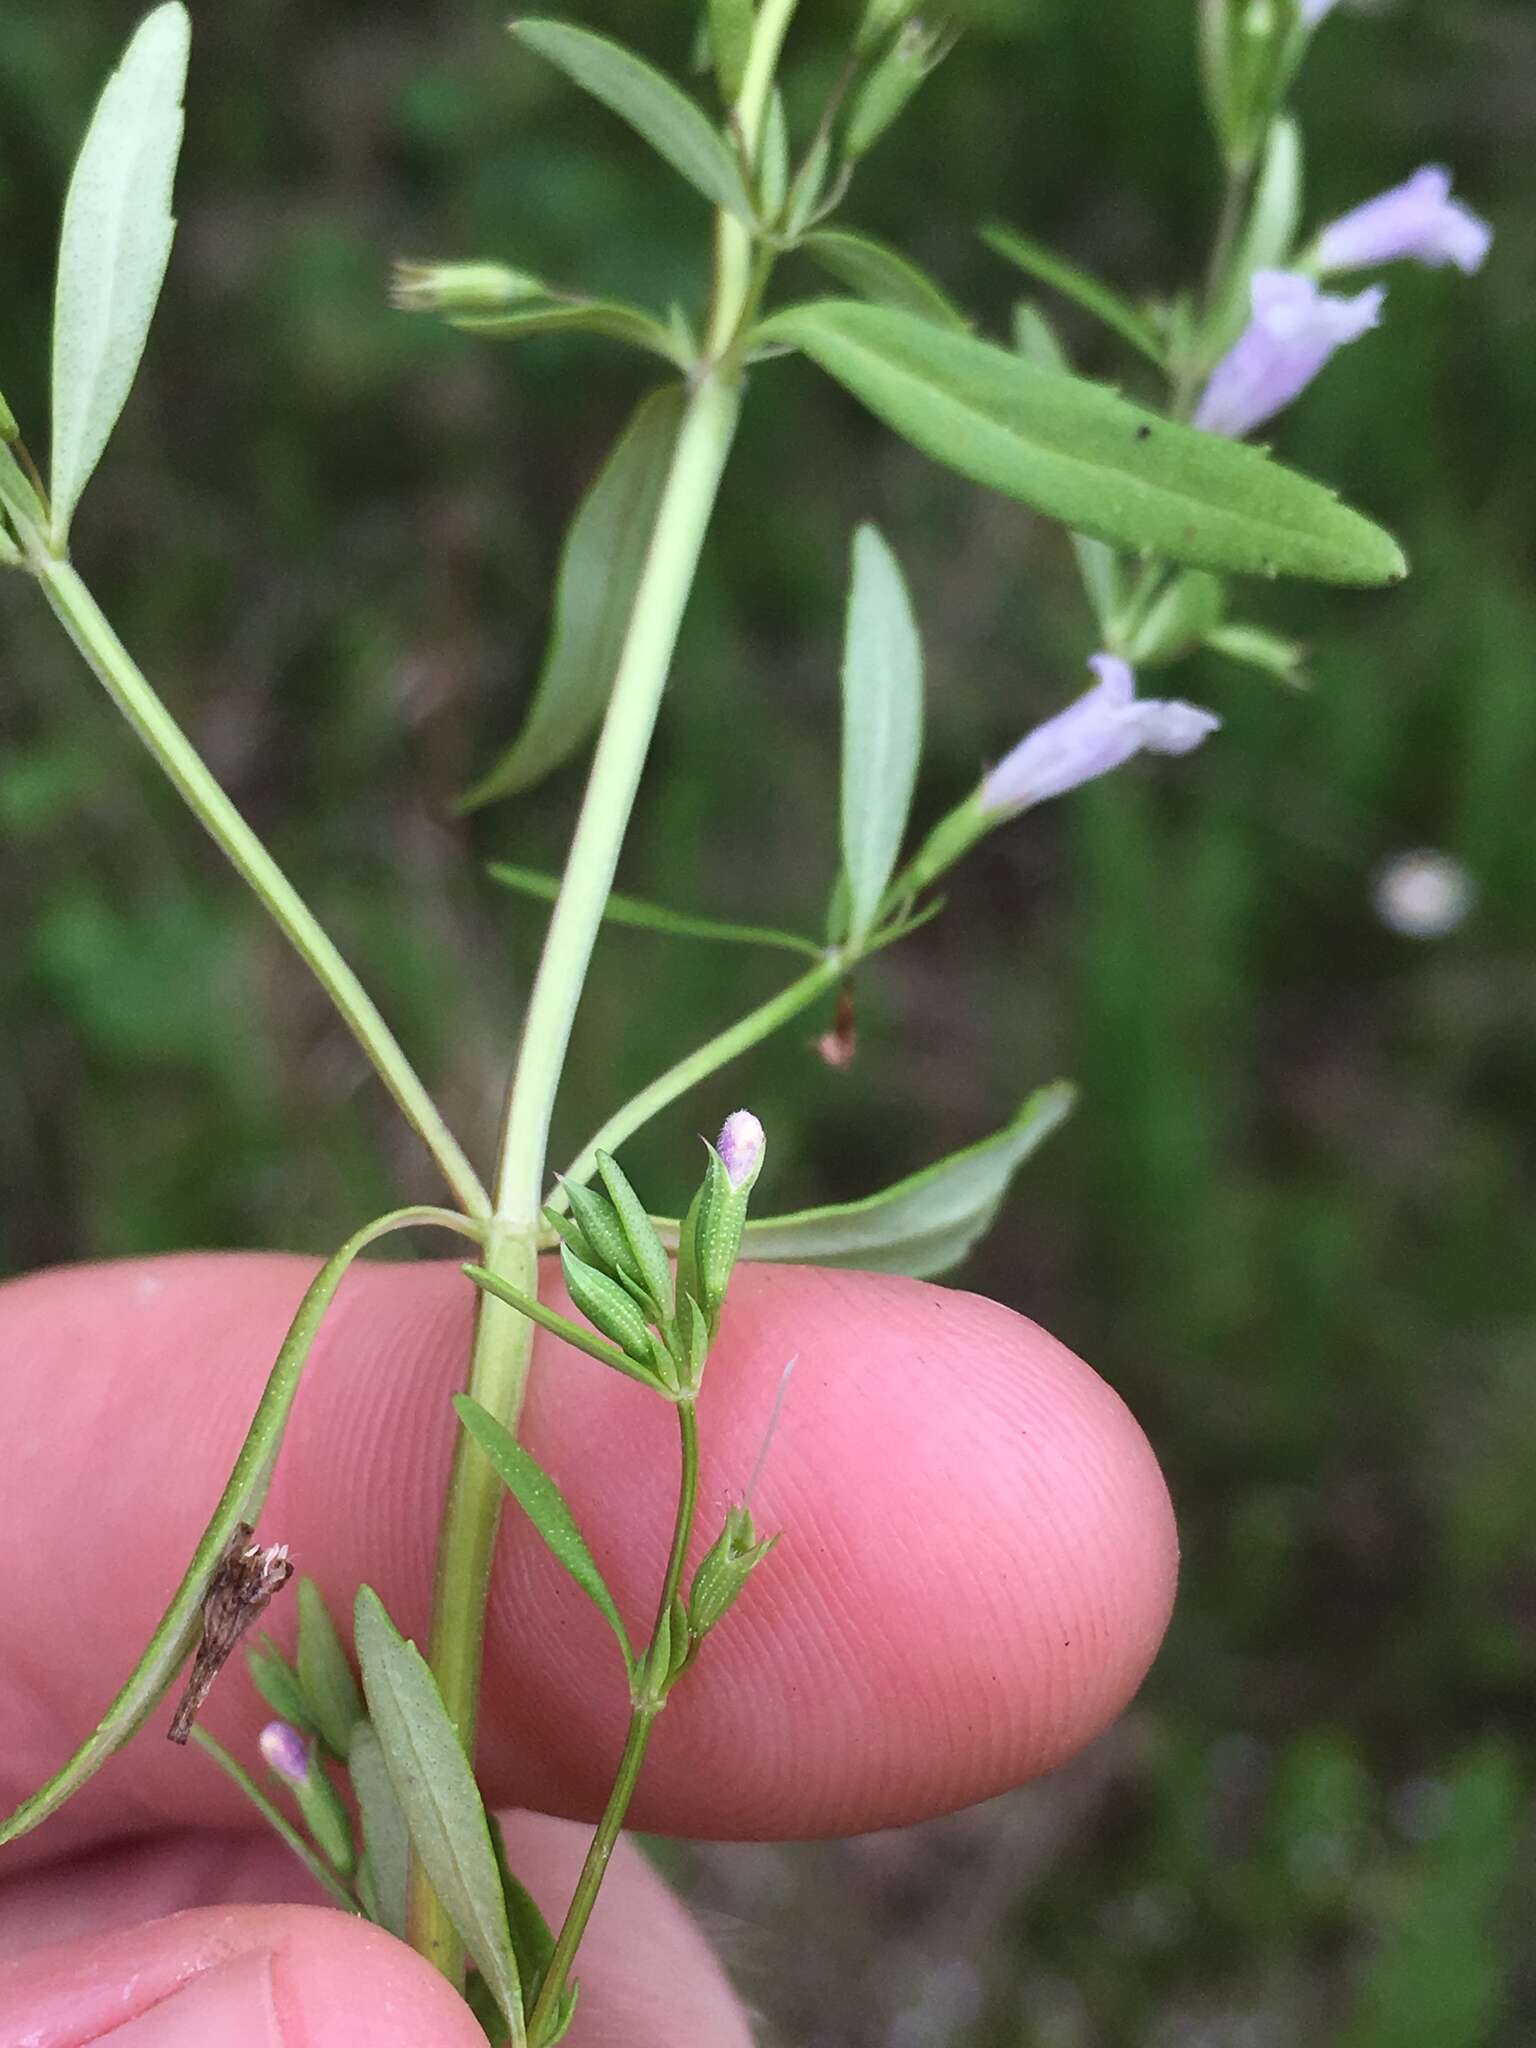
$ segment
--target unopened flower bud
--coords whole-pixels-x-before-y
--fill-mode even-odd
[[[854,46],[856,54],[867,55],[917,11],[920,0],[868,0]]]
[[[1431,268],[1453,264],[1469,276],[1480,268],[1491,246],[1492,230],[1479,216],[1451,197],[1451,174],[1443,166],[1425,166],[1404,182],[1338,218],[1322,230],[1316,248],[1317,267],[1324,272],[1360,269],[1409,258]]]
[[[777,1535],[759,1540],[750,1510],[741,1506],[730,1509],[718,1540],[700,1563],[692,1585],[689,1601],[689,1626],[694,1638],[703,1636],[722,1619],[739,1597],[752,1572],[777,1541]]]
[[[1286,270],[1260,270],[1251,279],[1252,315],[1249,326],[1212,373],[1194,415],[1194,425],[1231,438],[1240,438],[1290,404],[1320,372],[1337,349],[1378,325],[1385,292],[1375,286],[1350,299],[1322,293],[1312,279]]]
[[[296,1791],[308,1783],[309,1776],[309,1759],[307,1742],[299,1730],[284,1720],[274,1720],[263,1728],[259,1737],[259,1745],[264,1761],[277,1777]]]
[[[921,84],[947,53],[952,39],[942,32],[928,29],[918,18],[909,19],[884,57],[875,65],[853,105],[845,141],[845,151],[850,163],[864,156],[899,117]]]
[[[390,303],[399,310],[465,314],[496,313],[530,299],[547,296],[547,287],[536,276],[493,262],[477,262],[433,264],[402,261],[395,264],[390,291]]]
[[[766,1142],[764,1129],[759,1119],[750,1111],[742,1109],[727,1118],[721,1130],[716,1148],[733,1189],[740,1190],[754,1183],[761,1167]]]
[[[1100,680],[1077,701],[1030,732],[984,779],[979,796],[983,813],[1015,814],[1107,773],[1143,750],[1174,755],[1189,752],[1219,727],[1220,721],[1213,713],[1181,701],[1136,699],[1134,672],[1124,660],[1101,653],[1088,662]]]

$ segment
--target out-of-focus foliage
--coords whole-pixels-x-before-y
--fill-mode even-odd
[[[1333,13],[1300,91],[1316,220],[1441,159],[1499,235],[1479,280],[1393,270],[1387,319],[1278,426],[1281,449],[1404,537],[1416,575],[1394,594],[1258,590],[1260,616],[1313,645],[1311,694],[1285,693],[1214,660],[1178,680],[1227,726],[1195,760],[1121,775],[995,837],[958,879],[947,916],[865,973],[854,1067],[834,1073],[796,1036],[661,1123],[626,1160],[658,1192],[692,1163],[678,1139],[748,1096],[774,1132],[774,1207],[848,1199],[987,1133],[1031,1083],[1070,1072],[1086,1091],[1076,1121],[1031,1170],[966,1278],[1048,1322],[1119,1385],[1160,1447],[1186,1532],[1185,1592],[1168,1650],[1132,1719],[1053,1784],[916,1834],[814,1852],[710,1852],[687,1861],[702,1898],[761,1925],[740,1947],[743,1981],[787,2042],[1168,2048],[1512,2048],[1531,2039],[1529,1759],[1513,1744],[1536,1682],[1536,1269],[1536,470],[1524,454],[1536,432],[1536,20],[1525,0],[1405,0]],[[516,731],[536,672],[563,524],[651,373],[599,341],[487,345],[384,310],[391,257],[488,256],[658,307],[698,298],[704,210],[618,126],[508,44],[489,0],[198,7],[178,243],[144,374],[75,531],[77,555],[133,649],[338,934],[482,1153],[543,911],[481,878],[488,858],[558,867],[579,774],[462,821],[452,801]],[[0,588],[0,1116],[3,1264],[189,1245],[332,1246],[366,1213],[435,1188],[344,1034],[135,750],[20,580]],[[907,565],[929,650],[928,744],[915,815],[927,824],[1031,723],[1078,691],[1093,638],[1063,535],[923,464],[800,364],[759,369],[621,884],[704,914],[812,928],[837,861],[837,647],[849,531],[877,519]],[[859,176],[846,217],[906,247],[1003,334],[1016,281],[973,233],[999,216],[1135,291],[1176,286],[1198,265],[1214,202],[1185,1],[994,0]],[[138,6],[102,0],[58,14],[33,0],[0,36],[0,380],[31,437],[44,441],[51,253],[71,151]],[[569,1154],[616,1101],[783,975],[773,958],[674,946],[665,1003],[645,932],[605,932],[556,1136]],[[1478,890],[1465,927],[1433,945],[1396,936],[1373,913],[1375,864],[1416,843],[1451,851]],[[581,18],[680,66],[694,10],[591,0]],[[812,7],[791,86],[802,116],[831,85],[837,48]],[[1062,308],[1081,367],[1142,390],[1139,363]]]

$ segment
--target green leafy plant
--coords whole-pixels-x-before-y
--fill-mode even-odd
[[[642,353],[652,383],[577,511],[560,565],[548,653],[520,736],[462,797],[467,810],[520,794],[590,746],[590,775],[562,875],[501,863],[497,882],[553,904],[508,1089],[495,1173],[484,1183],[355,974],[167,712],[69,561],[69,531],[131,387],[166,271],[191,24],[177,0],[143,22],[98,104],[65,201],[53,338],[52,457],[47,482],[0,399],[0,562],[35,585],[116,706],[336,1006],[438,1170],[454,1206],[405,1208],[361,1227],[317,1274],[283,1345],[225,1491],[149,1646],[96,1730],[0,1830],[8,1841],[49,1818],[152,1714],[190,1656],[207,1679],[290,1567],[251,1540],[315,1336],[352,1262],[393,1231],[430,1226],[469,1240],[478,1310],[441,1530],[437,1604],[424,1650],[404,1639],[370,1587],[358,1589],[350,1646],[310,1581],[300,1582],[297,1661],[267,1645],[250,1649],[251,1677],[278,1717],[262,1750],[297,1822],[201,1729],[195,1734],[339,1903],[409,1940],[463,1990],[493,2039],[548,2048],[571,2026],[578,1947],[667,1701],[773,1548],[738,1500],[715,1531],[700,1530],[698,1398],[738,1260],[769,1257],[931,1275],[959,1262],[988,1226],[1017,1171],[1073,1107],[1070,1084],[1038,1087],[1003,1129],[885,1191],[848,1204],[748,1219],[766,1140],[748,1111],[727,1117],[682,1219],[655,1217],[615,1155],[636,1132],[806,1010],[842,998],[868,963],[943,908],[934,888],[992,830],[1142,752],[1188,753],[1218,722],[1198,706],[1138,696],[1134,672],[1204,648],[1289,680],[1299,652],[1262,626],[1228,615],[1235,575],[1386,586],[1407,566],[1390,534],[1246,440],[1380,314],[1380,293],[1322,294],[1318,276],[1410,254],[1469,267],[1475,232],[1447,201],[1385,195],[1299,250],[1301,143],[1285,97],[1327,5],[1202,6],[1205,83],[1228,189],[1203,287],[1142,307],[1012,227],[984,230],[999,258],[1099,319],[1126,349],[1139,399],[1075,374],[1040,307],[1023,302],[1009,344],[986,339],[946,290],[897,249],[832,218],[953,38],[900,0],[870,0],[818,119],[797,136],[781,79],[796,0],[710,0],[699,28],[724,105],[715,112],[627,48],[570,23],[528,18],[512,25],[516,60],[540,59],[632,129],[713,215],[713,284],[701,316],[583,295],[501,260],[399,266],[395,305],[446,321],[476,345],[584,332]],[[1070,533],[1092,623],[1096,686],[1025,739],[907,850],[922,750],[924,669],[919,621],[892,542],[868,524],[854,534],[842,661],[841,859],[819,935],[738,925],[616,895],[611,887],[748,385],[795,358],[824,373],[910,444],[967,478],[1061,523]],[[508,1498],[612,1629],[631,1713],[625,1749],[567,1914],[551,1929],[512,1872],[473,1771],[489,1557]],[[548,1174],[550,1120],[598,929],[608,919],[673,939],[779,948],[809,961],[792,982],[616,1107],[561,1175]],[[643,1388],[676,1414],[679,1480],[672,1541],[647,1628],[624,1615],[559,1487],[517,1437],[536,1327]],[[781,262],[799,253],[848,295],[771,303]],[[573,1316],[540,1300],[538,1256],[556,1249]]]

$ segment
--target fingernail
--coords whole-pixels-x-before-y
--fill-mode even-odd
[[[122,2025],[95,2038],[94,2048],[215,2048],[284,2048],[275,2008],[270,1954],[247,1954],[194,1976],[167,1998]]]

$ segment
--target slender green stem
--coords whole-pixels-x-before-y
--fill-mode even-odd
[[[665,1690],[643,1690],[633,1709],[626,1743],[605,1808],[589,1848],[527,2028],[530,2048],[538,2048],[552,2022],[632,1800],[652,1730],[667,1700]],[[699,1452],[695,1404],[690,1400],[678,1404],[681,1449],[679,1494],[671,1549],[657,1609],[657,1620],[649,1652],[640,1662],[645,1671],[662,1636],[681,1588],[697,1508]]]
[[[829,956],[777,994],[680,1060],[606,1120],[560,1179],[584,1183],[594,1173],[597,1150],[615,1151],[648,1121],[690,1089],[797,1016],[844,978],[851,963],[842,953]],[[548,1205],[563,1210],[568,1199],[558,1186]]]
[[[508,1099],[485,1267],[524,1296],[537,1292],[537,1238],[551,1118],[580,995],[612,882],[740,408],[740,367],[730,357],[752,288],[752,237],[744,225],[723,217],[717,225],[716,275],[707,350],[682,423],[657,515],[564,876],[531,993]],[[429,1661],[465,1750],[473,1755],[490,1570],[503,1492],[491,1465],[462,1431],[455,1449],[440,1537]],[[469,1371],[468,1392],[508,1429],[518,1426],[532,1352],[532,1326],[505,1302],[482,1290]],[[781,45],[796,0],[764,0],[737,111],[749,152],[755,154]],[[411,1942],[455,1982],[462,1981],[463,1949],[419,1866],[412,1875]]]
[[[363,1911],[356,1898],[231,1754],[200,1725],[194,1725],[191,1739],[208,1754],[242,1791],[265,1820],[311,1875],[343,1910],[358,1915]]]
[[[7,492],[6,503],[32,569],[53,612],[113,701],[177,791],[319,981],[407,1119],[427,1146],[455,1197],[469,1215],[486,1216],[491,1207],[487,1193],[394,1036],[349,965],[210,771],[142,674],[72,565],[50,553],[43,532]]]

